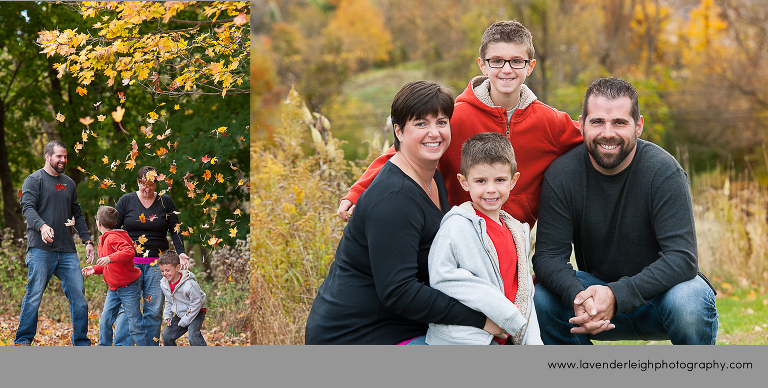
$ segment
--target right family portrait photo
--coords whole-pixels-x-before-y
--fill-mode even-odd
[[[768,87],[768,5],[748,0],[580,0],[568,1],[255,0],[251,11],[250,280],[250,345],[768,345]],[[752,369],[752,363],[730,363],[724,369]],[[629,360],[623,369],[642,369]],[[721,370],[718,365],[692,367]],[[685,363],[658,368],[685,368]]]

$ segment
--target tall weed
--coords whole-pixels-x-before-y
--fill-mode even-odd
[[[255,297],[251,339],[253,344],[300,344],[304,342],[304,327],[311,304],[319,286],[326,275],[345,225],[335,214],[337,205],[351,184],[350,175],[359,176],[361,169],[357,163],[345,161],[339,140],[327,133],[314,132],[312,138],[313,155],[304,155],[302,140],[311,128],[307,125],[313,117],[293,89],[285,101],[282,112],[282,125],[274,132],[274,143],[256,142],[251,149],[251,249],[252,287]]]

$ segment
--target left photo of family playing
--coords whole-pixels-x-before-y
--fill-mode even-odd
[[[225,2],[213,4],[170,4],[163,2],[14,2],[0,4],[0,17],[5,29],[0,35],[0,173],[3,215],[0,224],[0,346],[249,346],[249,264],[248,215],[250,2]]]

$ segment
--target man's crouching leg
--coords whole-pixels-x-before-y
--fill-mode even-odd
[[[651,302],[662,326],[666,329],[669,338],[673,344],[696,345],[715,345],[718,328],[718,316],[714,291],[700,275],[695,278],[677,285],[655,298]]]

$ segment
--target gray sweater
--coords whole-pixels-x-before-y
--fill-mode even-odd
[[[62,173],[54,177],[41,168],[28,176],[23,183],[21,203],[23,216],[26,218],[28,243],[27,250],[34,248],[58,252],[76,252],[71,226],[66,225],[68,220],[74,218],[74,225],[82,241],[87,241],[91,239],[77,196],[76,185],[72,179]],[[45,243],[42,239],[40,229],[44,223],[54,229],[53,243]]]
[[[533,298],[534,289],[529,270],[528,258],[530,242],[529,225],[521,223],[502,211],[500,216],[512,234],[517,253],[518,290],[514,303],[505,296],[503,283],[500,272],[497,252],[487,233],[485,220],[477,215],[470,201],[458,206],[444,216],[429,253],[430,286],[456,299],[463,304],[484,314],[511,335],[514,344],[542,344]],[[426,341],[429,345],[443,344],[489,344],[494,336],[483,330],[475,327],[430,323]]]
[[[587,272],[608,283],[617,301],[617,314],[638,308],[657,295],[680,283],[694,278],[698,274],[697,247],[690,191],[686,173],[672,156],[657,145],[638,139],[636,153],[630,165],[618,174],[609,176],[600,173],[592,165],[585,147],[579,146],[554,161],[546,172],[543,183],[537,231],[536,251],[532,260],[535,273],[548,290],[561,297],[564,304],[571,306],[577,293],[585,289],[569,263],[572,242],[578,269]]]

